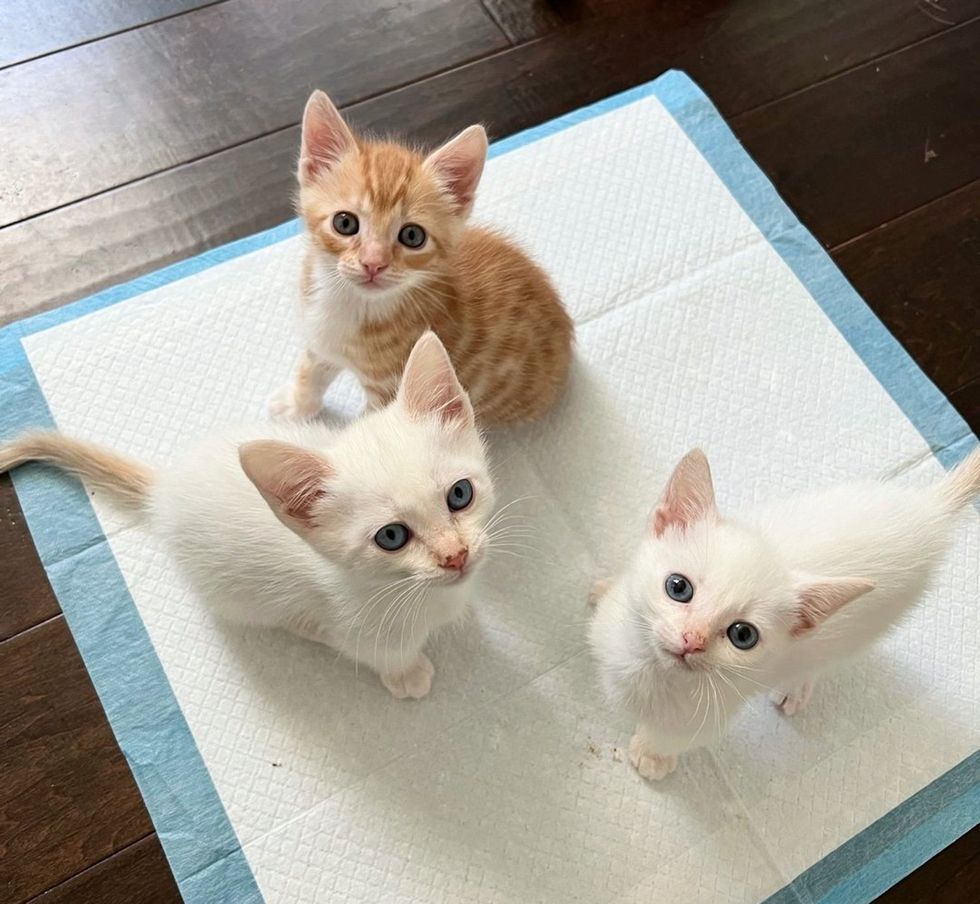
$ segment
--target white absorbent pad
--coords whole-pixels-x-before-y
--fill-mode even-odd
[[[523,499],[511,509],[533,533],[487,566],[471,620],[430,643],[437,676],[430,697],[417,703],[392,700],[374,676],[317,645],[279,633],[217,624],[178,580],[157,541],[71,479],[34,465],[16,474],[17,488],[45,566],[188,902],[633,902],[858,901],[870,899],[974,825],[980,812],[980,518],[969,512],[945,568],[914,615],[855,665],[819,685],[809,710],[791,721],[760,696],[741,713],[719,748],[687,755],[673,777],[650,786],[631,769],[624,751],[632,725],[603,701],[585,645],[586,599],[591,582],[626,563],[672,465],[695,444],[711,457],[721,508],[731,512],[758,499],[868,474],[931,482],[977,443],[970,431],[860,300],[733,138],[711,104],[683,74],[673,74],[493,146],[475,216],[515,235],[552,275],[578,324],[577,356],[566,395],[542,423],[491,435],[501,500]],[[213,427],[261,418],[266,398],[288,375],[300,342],[292,327],[302,240],[294,222],[4,331],[0,351],[2,435],[45,422],[158,464]],[[360,411],[361,393],[347,375],[328,392],[328,408],[345,417]]]

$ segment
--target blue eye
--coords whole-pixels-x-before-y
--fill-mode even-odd
[[[687,603],[692,599],[694,592],[694,588],[688,579],[684,576],[680,574],[675,573],[668,576],[665,583],[665,591],[669,598],[681,603]]]
[[[338,234],[345,236],[350,236],[356,234],[359,230],[359,223],[358,219],[354,214],[347,212],[339,212],[333,216],[332,224],[334,229]]]
[[[754,625],[744,622],[736,622],[729,626],[727,630],[727,635],[732,644],[737,648],[741,650],[748,650],[756,646],[759,641],[760,636],[758,630]]]
[[[447,504],[450,510],[455,511],[460,511],[468,507],[472,502],[474,495],[474,491],[471,482],[467,479],[462,479],[453,484],[447,495]]]
[[[374,538],[376,544],[382,549],[386,551],[395,551],[399,550],[405,546],[411,537],[411,533],[409,529],[406,525],[399,523],[392,523],[381,528],[376,534]]]
[[[414,249],[422,247],[426,240],[426,234],[424,229],[420,226],[416,224],[406,224],[401,229],[398,235],[398,240],[407,247]]]

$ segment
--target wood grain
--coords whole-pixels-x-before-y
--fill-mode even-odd
[[[14,222],[256,137],[297,121],[309,92],[316,87],[327,88],[338,103],[347,103],[508,45],[506,39],[475,0],[371,0],[357,4],[311,0],[271,3],[266,0],[237,0],[196,11],[0,72],[0,144],[4,149],[4,179],[0,186],[0,226]]]
[[[156,21],[224,0],[70,0],[4,0],[0,10],[0,68]]]
[[[158,838],[154,833],[100,862],[63,883],[33,899],[31,904],[180,904],[182,900]]]
[[[278,224],[291,217],[300,128],[294,127],[157,175],[0,231],[0,323],[57,306],[210,248]]]
[[[63,617],[59,617],[0,644],[0,812],[0,885],[5,901],[16,902],[42,892],[153,830],[126,762],[117,745]]]
[[[974,430],[980,428],[980,408],[975,394],[956,394],[980,377],[980,294],[977,290],[980,273],[980,179],[955,192],[869,232],[835,249],[832,255],[852,284],[940,389],[954,401],[963,417]]]
[[[779,187],[781,195],[826,246],[836,245],[975,180],[980,152],[980,19],[966,24],[760,109],[735,118],[731,125],[754,158]]]
[[[51,589],[35,548],[9,476],[4,474],[0,478],[0,589],[0,642],[57,615],[61,611]]]
[[[483,6],[512,44],[520,44],[532,40],[557,29],[578,17],[574,12],[578,4],[557,2],[553,0],[481,0]]]

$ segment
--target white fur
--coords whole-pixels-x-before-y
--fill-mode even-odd
[[[644,776],[657,780],[673,770],[679,753],[716,742],[744,698],[768,688],[787,716],[805,706],[818,673],[858,654],[899,621],[920,596],[950,544],[958,510],[980,490],[980,453],[975,452],[958,470],[937,485],[919,488],[872,482],[856,483],[766,504],[736,522],[718,516],[706,460],[695,451],[679,465],[629,568],[601,594],[590,630],[590,643],[598,662],[602,684],[612,699],[639,718],[630,758]],[[751,650],[739,650],[727,639],[727,627],[738,620],[753,624],[760,632],[760,642]],[[668,575],[683,574],[695,587],[689,603],[675,602],[664,590]],[[704,650],[683,655],[684,633],[704,638]],[[823,603],[838,595],[839,609],[815,617],[812,602]]]
[[[320,423],[263,426],[218,434],[184,453],[173,465],[158,472],[106,449],[53,432],[34,431],[0,447],[0,471],[40,458],[76,473],[146,513],[152,530],[162,538],[184,575],[218,614],[240,623],[285,629],[328,646],[378,671],[385,686],[397,697],[422,697],[429,692],[434,669],[422,649],[433,631],[461,617],[472,594],[472,583],[486,552],[494,493],[484,448],[469,401],[438,338],[429,331],[418,340],[408,360],[397,396],[391,404],[339,430]],[[408,526],[412,537],[401,550],[385,551],[373,539],[381,528],[396,522]],[[446,494],[463,477],[473,484],[473,499],[464,509],[450,511]]]
[[[327,645],[376,670],[395,696],[423,697],[429,690],[433,669],[421,650],[431,632],[459,618],[470,598],[472,575],[483,558],[494,497],[483,442],[473,422],[472,410],[438,341],[430,332],[420,339],[406,368],[401,392],[396,401],[337,432],[321,424],[270,425],[260,432],[216,437],[194,450],[156,482],[151,495],[151,520],[186,572],[224,617],[251,624],[282,627]],[[310,522],[287,528],[243,471],[238,459],[241,441],[271,438],[313,453],[330,467],[324,496],[311,504]],[[387,553],[373,541],[377,530],[394,521],[408,525],[414,537],[402,550]],[[475,491],[473,503],[460,512],[448,510],[447,491],[460,478],[470,479]],[[440,559],[460,548],[469,550],[468,569],[461,575],[440,567]],[[459,403],[455,418],[441,415],[448,397]],[[424,390],[413,406],[410,389]]]

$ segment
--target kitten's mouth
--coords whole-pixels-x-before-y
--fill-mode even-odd
[[[664,647],[663,649],[669,658],[680,667],[689,670],[694,670],[696,667],[693,654],[683,652]]]
[[[386,275],[380,275],[373,278],[367,277],[362,277],[357,280],[358,287],[368,293],[372,294],[394,289],[398,287],[399,281],[398,277],[392,278]]]

